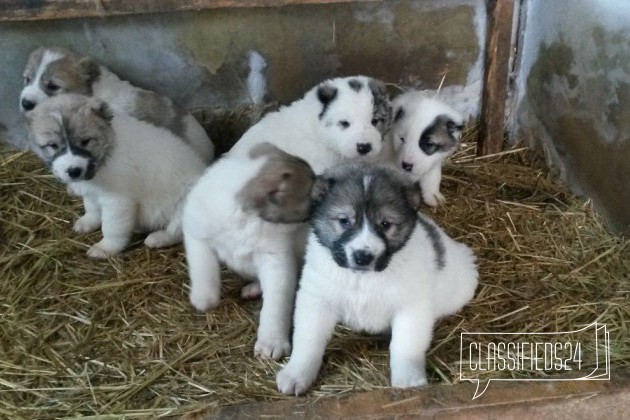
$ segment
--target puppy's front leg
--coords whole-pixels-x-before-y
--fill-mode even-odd
[[[430,312],[416,309],[402,312],[395,316],[392,327],[392,337],[390,345],[391,382],[393,387],[404,388],[422,386],[427,384],[425,366],[426,352],[429,346],[432,334],[433,318]]]
[[[83,199],[85,214],[76,221],[73,227],[74,231],[81,234],[93,232],[101,226],[101,208],[97,200],[93,197],[89,195],[84,195]]]
[[[136,203],[132,200],[126,198],[116,197],[106,197],[101,199],[102,221],[102,227],[103,239],[99,242],[93,245],[88,251],[88,256],[96,258],[105,258],[118,253],[125,249],[129,241],[136,223]]]
[[[204,239],[194,237],[190,234],[184,233],[184,242],[191,286],[190,293],[190,302],[197,310],[204,311],[216,307],[220,301],[220,264],[217,256],[215,252]]]
[[[440,193],[441,173],[441,165],[438,164],[422,176],[419,183],[422,191],[423,201],[428,205],[432,207],[436,207],[444,201],[444,196]]]
[[[293,339],[293,349],[289,363],[277,374],[277,382],[278,390],[284,394],[297,396],[306,392],[315,380],[322,362],[322,358],[327,344],[338,321],[337,313],[320,299],[305,293],[304,290],[300,290],[297,295],[295,313],[295,321]]]
[[[286,355],[290,354],[291,347],[290,340],[290,330],[291,318],[297,280],[297,271],[295,259],[290,252],[283,255],[276,254],[262,256],[255,261],[258,266],[258,275],[262,292],[263,302],[260,317],[257,342],[254,349],[255,355],[277,360]]]

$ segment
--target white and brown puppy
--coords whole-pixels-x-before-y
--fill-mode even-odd
[[[393,150],[393,159],[397,167],[406,171],[413,180],[419,182],[422,189],[423,200],[427,205],[435,207],[445,199],[440,192],[441,170],[443,162],[458,148],[464,126],[462,115],[443,102],[420,91],[410,91],[397,96],[392,102],[394,110],[394,122],[388,136],[389,143]]]
[[[160,127],[166,128],[185,141],[197,152],[203,161],[210,162],[214,156],[214,147],[204,129],[192,115],[175,106],[171,100],[154,92],[136,87],[121,79],[103,65],[99,65],[92,59],[58,47],[41,47],[31,52],[23,74],[24,87],[20,96],[20,109],[27,114],[46,98],[65,93],[72,93],[98,97],[105,101],[114,112],[126,114]]]
[[[375,160],[381,152],[384,136],[391,124],[392,110],[383,82],[363,75],[326,80],[310,90],[300,99],[267,115],[244,134],[229,153],[235,154],[248,155],[251,149],[261,143],[271,143],[285,152],[306,160],[315,173],[321,173],[327,168],[349,160]]]
[[[135,119],[124,114],[114,114],[106,103],[100,99],[81,95],[67,94],[53,97],[43,101],[27,115],[29,134],[33,149],[50,168],[57,178],[70,186],[73,192],[83,197],[85,213],[74,225],[74,230],[79,233],[91,232],[101,227],[103,239],[87,250],[90,257],[104,258],[122,251],[127,245],[134,230],[151,232],[144,243],[151,248],[167,246],[181,241],[181,214],[184,197],[192,185],[203,172],[206,166],[195,152],[179,138],[166,129]]]
[[[278,359],[290,353],[290,328],[299,261],[303,253],[304,235],[300,235],[310,210],[310,190],[315,177],[307,162],[288,154],[267,142],[255,146],[248,155],[226,154],[211,166],[191,191],[186,201],[183,219],[184,241],[191,285],[190,301],[197,310],[204,311],[216,307],[220,301],[220,262],[252,282],[243,288],[242,296],[249,299],[264,296],[254,354],[269,358]]]
[[[468,247],[451,239],[434,223],[416,212],[421,200],[419,187],[393,169],[364,164],[343,166],[326,172],[318,178],[313,188],[312,229],[308,239],[305,261],[297,295],[294,320],[293,350],[290,361],[277,375],[278,390],[286,394],[295,395],[305,393],[316,378],[326,346],[336,324],[341,323],[353,329],[374,333],[391,332],[390,354],[391,382],[394,387],[412,387],[426,384],[425,355],[431,340],[434,323],[439,318],[456,312],[472,298],[477,284],[477,272],[474,255]]]

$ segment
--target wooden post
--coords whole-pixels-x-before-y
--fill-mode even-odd
[[[510,52],[511,46],[512,25],[514,5],[514,0],[487,0],[487,11],[488,19],[485,58],[484,84],[482,96],[480,130],[478,140],[477,154],[481,156],[500,152],[503,148],[505,119],[505,110],[507,95]]]

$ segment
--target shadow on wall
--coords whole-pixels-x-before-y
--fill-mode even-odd
[[[561,36],[553,43],[541,45],[536,60],[533,64],[527,79],[525,101],[519,112],[519,119],[521,134],[542,146],[549,162],[559,166],[564,178],[577,193],[591,197],[597,210],[603,214],[615,230],[630,234],[630,120],[627,109],[630,99],[630,58],[627,54],[628,31],[608,32],[603,27],[595,26],[583,34],[594,48],[587,50],[576,48],[576,42],[568,42]]]

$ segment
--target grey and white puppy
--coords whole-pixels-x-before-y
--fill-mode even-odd
[[[473,253],[467,246],[452,239],[431,220],[417,213],[421,198],[419,187],[396,170],[363,164],[342,166],[326,172],[318,178],[313,188],[312,230],[308,238],[306,256],[296,300],[294,320],[293,351],[289,362],[277,375],[277,386],[282,393],[295,395],[305,393],[316,378],[326,346],[336,324],[341,323],[353,329],[373,333],[391,332],[390,354],[391,382],[396,388],[426,385],[425,354],[430,344],[434,322],[439,318],[456,312],[471,299],[477,284],[477,270]]]

